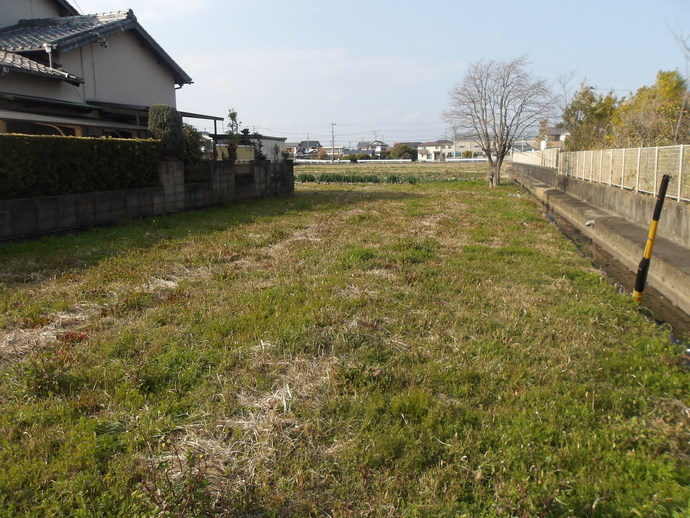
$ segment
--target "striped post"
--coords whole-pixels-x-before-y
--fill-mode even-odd
[[[670,179],[670,175],[663,175],[661,182],[657,202],[655,207],[643,257],[639,264],[633,295],[635,302],[639,304],[641,303],[648,273],[653,245],[658,224],[666,195],[666,193]]]

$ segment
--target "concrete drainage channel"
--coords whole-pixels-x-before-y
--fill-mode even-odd
[[[627,295],[632,294],[637,274],[628,268],[612,255],[604,250],[581,232],[566,219],[554,212],[547,211],[547,218],[554,222],[562,233],[577,244],[584,254],[591,259],[593,264],[605,272],[611,281],[619,290]],[[675,340],[679,342],[684,339],[690,340],[690,316],[683,311],[657,290],[648,284],[645,290],[641,311],[647,316],[663,325],[668,325]]]
[[[607,273],[613,283],[619,286],[621,291],[632,296],[639,262],[643,255],[648,229],[589,204],[548,184],[553,183],[555,172],[547,171],[549,178],[535,178],[525,172],[513,173],[513,178],[544,206],[548,218],[556,223],[563,233],[578,243],[582,251],[590,257],[594,264]],[[690,248],[663,236],[657,238],[651,261],[650,275],[647,281],[642,302],[642,312],[651,318],[669,326],[674,337],[679,340],[690,340]],[[545,171],[537,169],[537,176]]]

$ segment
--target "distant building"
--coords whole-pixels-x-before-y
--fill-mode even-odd
[[[357,145],[357,153],[369,153],[373,155],[379,156],[384,151],[388,150],[388,145],[382,141],[378,140],[371,141],[360,141]]]
[[[320,147],[322,147],[321,143],[317,140],[306,140],[300,142],[296,151],[296,155],[316,155]]]
[[[453,141],[442,139],[436,141],[423,143],[417,147],[418,153],[418,161],[424,162],[435,161],[443,161],[447,158],[452,158],[453,154]]]
[[[478,156],[483,154],[481,147],[478,143],[472,140],[458,140],[440,139],[440,140],[419,144],[417,147],[419,161],[444,161],[447,159],[460,158],[469,154],[473,157]]]
[[[287,142],[286,140],[284,150],[291,158],[295,158],[299,148],[300,144],[299,142]]]

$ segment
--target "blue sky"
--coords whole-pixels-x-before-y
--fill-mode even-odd
[[[482,59],[502,60],[528,55],[533,75],[551,81],[559,92],[558,78],[572,73],[571,87],[575,89],[583,79],[603,92],[612,89],[620,97],[654,82],[658,70],[678,70],[686,76],[688,65],[672,33],[690,35],[690,0],[590,0],[542,2],[435,0],[351,0],[345,3],[331,0],[70,0],[84,13],[133,9],[140,22],[195,81],[178,91],[178,109],[226,117],[229,107],[236,108],[245,127],[291,140],[318,139],[330,143],[331,123],[335,123],[336,143],[346,145],[376,137],[389,142],[443,138],[448,131],[440,116],[448,101],[448,90],[463,77],[467,64]],[[202,129],[213,129],[202,121],[191,121]]]

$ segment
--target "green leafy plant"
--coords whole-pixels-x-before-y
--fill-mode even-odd
[[[185,139],[182,118],[179,112],[172,106],[160,104],[153,104],[149,110],[148,125],[149,131],[152,137],[160,141],[160,149],[161,157],[165,159],[176,159],[180,160],[184,158],[185,148]]]
[[[8,134],[0,136],[0,199],[7,199],[80,193],[154,186],[158,181],[158,143],[154,140],[64,137],[60,136],[36,136]]]
[[[184,156],[183,158],[185,163],[200,163],[203,159],[203,154],[201,146],[201,133],[196,128],[189,124],[185,123],[183,126],[184,142]]]
[[[185,454],[180,451],[174,442],[163,438],[160,444],[163,455],[159,455],[157,459],[148,460],[145,469],[144,479],[141,484],[141,492],[135,496],[144,496],[152,507],[156,516],[173,517],[181,517],[206,516],[210,515],[211,500],[205,489],[209,485],[206,476],[206,460],[203,454],[190,451]]]

